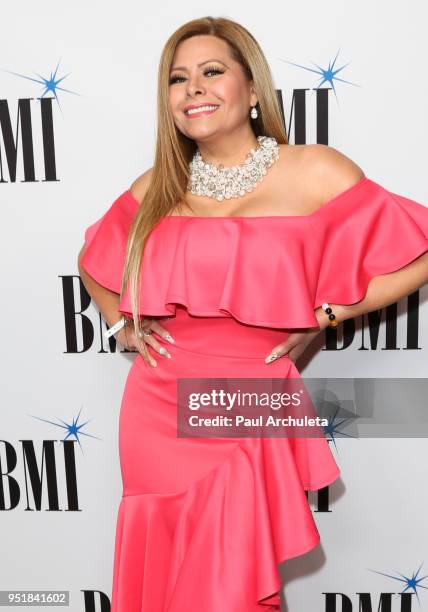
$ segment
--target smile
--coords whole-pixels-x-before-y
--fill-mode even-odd
[[[186,111],[185,110],[185,115],[189,117],[198,116],[204,114],[209,114],[214,112],[218,109],[218,105],[207,105],[199,107],[190,109]]]

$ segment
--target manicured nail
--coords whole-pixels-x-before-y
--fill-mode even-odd
[[[164,338],[170,342],[170,343],[174,343],[175,341],[169,333],[165,334]]]
[[[160,354],[165,355],[169,358],[171,358],[171,356],[164,347],[161,347],[159,350],[159,352]]]
[[[276,352],[273,352],[265,359],[265,363],[269,363],[277,359],[278,355]]]

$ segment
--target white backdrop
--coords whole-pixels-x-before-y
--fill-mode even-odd
[[[38,3],[13,3],[3,6],[0,77],[0,193],[2,216],[3,406],[0,449],[1,475],[0,506],[1,567],[0,590],[68,590],[72,612],[109,610],[116,514],[121,493],[117,432],[122,387],[134,356],[102,350],[98,313],[92,305],[85,312],[94,326],[94,340],[82,333],[79,284],[77,260],[85,228],[99,218],[140,173],[152,165],[156,125],[156,79],[159,56],[167,37],[184,21],[206,15],[225,16],[239,21],[255,35],[269,60],[277,89],[282,92],[288,131],[293,90],[306,89],[306,143],[316,142],[315,88],[320,84],[319,67],[326,70],[338,54],[334,69],[342,67],[329,93],[328,142],[356,161],[369,177],[392,191],[428,204],[426,175],[427,101],[428,96],[426,24],[428,13],[425,4],[379,1],[279,3],[216,2],[174,2],[150,5],[124,0],[119,4],[73,2],[67,4],[44,0]],[[426,439],[339,439],[334,453],[343,477],[331,486],[329,512],[317,512],[317,495],[308,494],[323,543],[311,553],[287,562],[283,570],[289,612],[334,612],[326,603],[326,592],[345,594],[337,599],[337,612],[359,611],[359,593],[369,593],[376,611],[381,593],[400,593],[406,586],[402,576],[411,577],[425,561],[419,576],[427,575],[428,537],[424,510],[428,506]],[[358,322],[354,340],[345,350],[315,352],[305,364],[302,376],[375,377],[425,377],[428,348],[428,292],[425,286],[420,292],[418,349],[406,350],[407,300],[399,300],[396,350],[385,350],[384,310],[378,343],[371,347],[366,318]],[[42,133],[41,97],[53,99],[44,108],[48,119],[51,103],[55,174],[46,177],[47,122]],[[24,139],[35,168],[24,168],[22,131],[26,103],[32,118]],[[428,610],[428,578],[413,599],[413,609]],[[7,120],[17,147],[15,177],[10,142],[7,146]],[[43,79],[62,79],[54,91],[46,91]],[[393,597],[391,612],[409,610]],[[41,478],[40,499],[37,494],[36,473]],[[289,142],[295,142],[293,116]]]

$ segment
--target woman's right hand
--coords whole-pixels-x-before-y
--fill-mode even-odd
[[[168,341],[173,343],[174,341],[167,330],[165,330],[153,317],[145,317],[142,327],[142,331],[146,331],[150,330],[152,334],[142,336],[141,341],[150,346],[160,354],[167,358],[171,358],[171,356],[167,350],[155,338],[153,332],[155,332]],[[129,350],[137,350],[145,361],[147,363],[153,367],[156,367],[157,363],[148,350],[148,359],[141,349],[140,350],[137,344],[136,332],[132,320],[128,319],[128,323],[115,334],[117,341],[123,346]]]

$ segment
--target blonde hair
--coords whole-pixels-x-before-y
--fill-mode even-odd
[[[161,54],[158,73],[157,114],[157,134],[155,158],[149,184],[142,202],[130,228],[127,244],[121,292],[122,297],[129,281],[132,314],[138,345],[147,357],[147,345],[139,339],[142,328],[139,314],[144,306],[140,302],[141,275],[141,263],[146,242],[151,231],[158,221],[186,200],[186,193],[189,174],[189,164],[196,150],[196,143],[187,137],[176,128],[169,105],[169,82],[172,63],[177,47],[182,41],[197,35],[213,35],[225,41],[228,45],[233,59],[240,63],[248,80],[252,80],[257,94],[259,117],[251,122],[255,136],[263,135],[275,137],[279,144],[288,144],[286,133],[276,92],[267,60],[257,41],[242,25],[226,18],[216,18],[209,16],[189,21],[176,30],[168,39]]]

